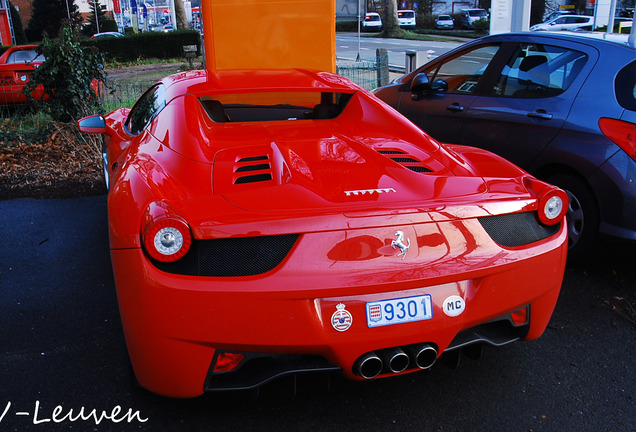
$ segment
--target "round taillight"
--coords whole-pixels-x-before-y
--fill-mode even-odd
[[[567,212],[568,208],[568,198],[564,191],[555,188],[550,190],[539,198],[539,202],[538,215],[541,222],[546,225],[553,225],[560,222]]]
[[[146,230],[144,237],[144,245],[147,252],[153,259],[163,262],[173,262],[183,257],[189,249],[191,244],[191,234],[188,226],[183,220],[172,218],[164,218],[153,222]]]

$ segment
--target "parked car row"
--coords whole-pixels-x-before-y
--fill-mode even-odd
[[[489,18],[488,13],[483,9],[465,9],[460,12],[460,25],[466,29],[472,29],[475,21]],[[380,14],[373,12],[368,12],[365,16],[362,26],[363,31],[378,31],[382,29],[382,20]],[[409,10],[400,10],[397,12],[399,27],[406,29],[412,29],[416,27],[416,15],[415,11]],[[442,14],[435,19],[436,29],[444,30],[445,29],[452,29],[456,26],[454,20],[450,15]]]
[[[362,23],[362,31],[378,31],[382,30],[382,20],[380,14],[373,12],[365,13],[365,17]],[[397,13],[398,23],[400,28],[409,29],[414,29],[416,26],[416,13],[412,10],[398,10]]]
[[[442,142],[475,146],[492,151],[520,166],[535,176],[566,190],[570,199],[568,218],[570,252],[573,257],[584,255],[593,249],[598,233],[636,241],[636,98],[636,57],[634,49],[624,42],[613,42],[589,35],[537,32],[489,36],[469,43],[439,57],[388,86],[376,90],[375,95],[395,108],[433,137]]]

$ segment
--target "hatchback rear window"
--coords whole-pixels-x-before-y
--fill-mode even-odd
[[[636,112],[636,60],[622,69],[618,74],[615,83],[616,96],[619,103],[622,107]]]
[[[561,47],[538,44],[531,44],[523,43],[518,46],[516,51],[503,70],[494,89],[496,95],[520,98],[540,98],[556,96],[564,92],[576,78],[581,71],[587,60],[587,55],[581,52]]]
[[[44,55],[38,55],[37,50],[19,50],[11,53],[8,57],[6,61],[7,64],[23,63],[38,62],[44,62],[45,60]]]
[[[265,92],[257,93],[223,94],[212,97],[206,97],[199,99],[210,118],[216,123],[237,122],[304,120],[310,119],[317,120],[332,119],[338,116],[352,97],[352,93],[314,92]]]

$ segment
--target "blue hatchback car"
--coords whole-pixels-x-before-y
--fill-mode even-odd
[[[627,44],[627,39],[614,41],[592,34],[559,33],[524,33],[487,36],[464,45],[435,59],[416,70],[375,91],[375,95],[398,110],[438,141],[480,147],[496,153],[515,163],[534,175],[566,190],[571,198],[568,213],[570,256],[575,258],[587,254],[594,246],[599,233],[636,241],[636,50]]]

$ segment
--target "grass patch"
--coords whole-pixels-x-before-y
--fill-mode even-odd
[[[405,30],[401,29],[386,37],[383,32],[371,33],[361,33],[361,37],[382,38],[392,38],[408,40],[429,41],[454,42],[466,42],[466,39],[472,39],[484,36],[486,35],[470,30],[439,30],[427,29]]]

